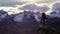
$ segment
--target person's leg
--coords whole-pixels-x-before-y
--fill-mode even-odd
[[[46,21],[46,19],[43,20],[43,25],[45,25]]]
[[[42,20],[41,18],[41,23],[39,24],[42,24]]]
[[[41,19],[41,25],[45,24],[45,19]]]
[[[44,25],[44,20],[42,20],[42,25]]]

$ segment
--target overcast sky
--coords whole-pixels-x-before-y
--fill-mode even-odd
[[[60,1],[60,0],[0,0],[0,6],[11,6],[20,5],[26,3],[32,2],[41,3],[51,3],[56,1]]]
[[[51,4],[55,2],[60,1],[60,0],[0,0],[0,9],[3,9],[7,11],[12,11],[10,12],[15,14],[17,10],[18,14],[19,12],[18,8],[25,9],[27,9],[29,8],[29,10],[35,9],[33,10],[38,9],[40,9],[38,10],[43,9],[40,11],[44,11],[48,9],[49,7],[51,10],[50,5]],[[31,6],[32,8],[33,9],[30,8]],[[50,13],[49,11],[48,13]],[[44,4],[46,5],[43,5]],[[43,6],[40,6],[41,5]],[[59,6],[60,6],[60,5],[59,4]],[[28,8],[27,8],[27,7],[28,7]]]

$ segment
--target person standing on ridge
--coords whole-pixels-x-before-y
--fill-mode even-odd
[[[41,22],[38,28],[38,34],[46,34],[47,33],[47,29],[46,31],[45,27],[46,15],[43,11],[41,14]]]
[[[46,17],[46,15],[43,11],[41,18],[41,24],[44,25],[45,25]]]

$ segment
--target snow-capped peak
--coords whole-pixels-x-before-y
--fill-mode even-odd
[[[60,12],[56,11],[57,12],[51,12],[49,16],[52,18],[55,17],[60,17]]]
[[[17,15],[12,19],[16,22],[21,22],[22,18],[23,20],[24,14],[20,14],[18,15]]]

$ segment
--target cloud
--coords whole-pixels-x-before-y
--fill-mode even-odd
[[[12,6],[24,4],[26,2],[20,2],[13,0],[0,0],[0,6]]]
[[[51,3],[56,1],[60,1],[60,0],[16,0],[14,1],[21,2],[29,2],[27,3],[31,2],[42,3]]]
[[[60,1],[60,0],[43,0],[45,1],[40,1],[36,3],[45,3],[50,4],[56,1]]]
[[[8,12],[9,16],[11,14],[16,14],[23,11],[19,10],[18,11],[18,7],[0,7],[0,11],[2,9],[7,12]]]
[[[44,5],[40,4],[41,5],[38,4],[33,3],[29,4],[26,4],[18,9],[24,10],[28,10],[33,11],[37,10],[43,12],[47,11],[49,8],[47,5],[43,4]]]
[[[53,2],[55,3],[51,4],[51,8],[49,9],[51,9],[50,16],[54,17],[58,16],[56,17],[60,17],[60,2]],[[51,15],[51,13],[52,13],[52,14]]]
[[[1,7],[0,5],[0,9],[5,9],[3,10],[8,11],[9,14],[15,14],[21,12],[21,10],[26,10],[24,9],[28,10],[32,10],[31,11],[37,10],[41,12],[45,12],[47,14],[49,14],[53,11],[58,11],[60,7],[60,3],[59,2],[53,3],[51,7],[53,8],[50,8],[50,6],[46,4],[42,3],[43,4],[39,4],[32,2],[34,3],[28,3],[20,5],[15,5],[14,7],[12,6],[8,6],[10,7],[6,6]],[[17,11],[17,12],[16,13],[16,11]],[[48,12],[46,12],[46,11],[47,11]]]
[[[52,5],[52,10],[55,11],[60,11],[60,2],[57,2]]]
[[[20,5],[15,5],[15,7],[11,6],[7,7],[9,6],[6,6],[0,7],[0,9],[2,9],[6,11],[10,14],[15,14],[21,12],[23,12],[24,9],[31,10],[32,11],[37,10],[41,12],[44,12],[48,10],[50,8],[46,5],[48,4],[43,4],[31,3],[28,3]]]
[[[51,3],[56,1],[60,1],[60,0],[0,0],[0,6],[11,6],[20,5],[31,2],[42,3]]]
[[[43,12],[48,10],[50,8],[46,5],[48,4],[43,4],[31,3],[28,3],[20,5],[15,5],[15,7],[11,6],[0,6],[0,11],[2,9],[7,12],[8,12],[9,16],[11,14],[16,14],[22,12],[23,12],[24,9],[33,10],[31,11],[37,10],[42,12],[43,10]],[[19,8],[19,9],[18,10],[18,8]]]

